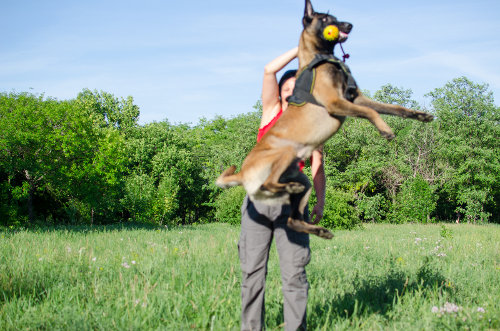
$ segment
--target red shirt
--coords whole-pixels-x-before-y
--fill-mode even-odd
[[[261,139],[265,134],[276,122],[279,119],[283,112],[281,108],[280,110],[272,120],[267,124],[263,127],[258,129],[257,141],[260,141]],[[299,168],[301,172],[305,166],[305,164],[304,160],[301,160],[299,163]]]

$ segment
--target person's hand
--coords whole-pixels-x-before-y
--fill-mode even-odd
[[[323,217],[324,207],[324,205],[316,204],[313,209],[310,216],[310,223],[314,225],[319,223]]]

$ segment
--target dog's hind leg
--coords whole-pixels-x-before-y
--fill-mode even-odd
[[[282,176],[287,170],[293,162],[297,159],[295,150],[293,147],[289,146],[280,149],[274,153],[272,157],[274,161],[271,168],[271,173],[265,181],[261,186],[261,190],[266,190],[274,193],[283,192],[287,192],[291,194],[298,193],[304,191],[304,186],[300,183],[292,181],[286,181],[280,180]]]
[[[291,213],[289,218],[287,222],[287,226],[291,229],[298,232],[302,232],[306,233],[313,234],[325,239],[330,239],[334,236],[330,231],[325,228],[313,225],[308,223],[304,221],[304,211],[307,206],[311,192],[312,188],[307,176],[302,173],[300,177],[297,181],[301,183],[306,186],[304,192],[297,194],[290,195],[291,209]]]

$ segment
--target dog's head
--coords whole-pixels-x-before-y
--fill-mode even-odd
[[[318,13],[314,11],[310,0],[306,0],[303,21],[304,33],[308,35],[314,40],[317,47],[321,50],[333,50],[333,47],[338,43],[342,43],[346,41],[352,28],[352,24],[345,22],[339,22],[336,17],[326,13]]]

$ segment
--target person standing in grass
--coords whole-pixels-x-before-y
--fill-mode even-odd
[[[246,195],[241,209],[242,213],[241,232],[238,247],[242,273],[242,282],[241,293],[242,301],[241,330],[262,330],[264,325],[264,301],[268,259],[271,243],[274,237],[279,256],[284,300],[284,314],[285,330],[306,329],[306,310],[309,285],[307,279],[305,269],[310,260],[309,235],[291,230],[286,225],[290,212],[290,205],[283,205],[271,206],[252,201]],[[297,57],[298,48],[296,47],[275,58],[265,66],[262,91],[262,116],[257,138],[258,142],[275,123],[288,106],[287,98],[294,92],[296,70],[290,70],[284,73],[278,83],[276,74]],[[311,216],[314,220],[313,224],[317,224],[323,216],[325,197],[325,177],[323,163],[322,150],[317,150],[312,153],[311,161],[313,184],[318,201],[312,211]],[[301,171],[305,163],[301,162]],[[308,218],[307,209],[304,217]]]

